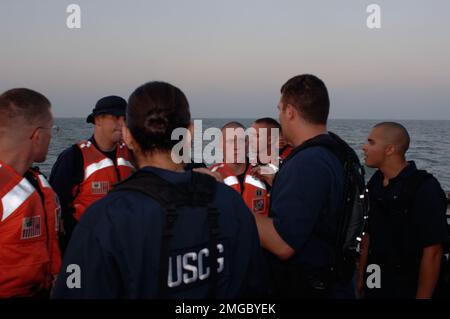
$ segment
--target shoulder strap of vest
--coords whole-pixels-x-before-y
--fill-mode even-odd
[[[176,184],[172,183],[152,172],[148,171],[139,170],[123,181],[116,184],[112,191],[118,191],[129,190],[141,192],[157,201],[161,206],[166,207],[175,204],[175,206],[206,206],[212,200],[215,193],[215,179],[206,174],[192,172],[192,177],[190,183]]]
[[[176,212],[177,207],[185,206],[200,207],[206,207],[208,214],[210,262],[210,283],[208,297],[213,298],[215,295],[217,284],[217,245],[219,234],[218,212],[213,203],[216,185],[215,179],[205,174],[192,172],[192,177],[190,183],[180,184],[174,184],[169,182],[163,178],[152,172],[140,170],[125,180],[117,184],[113,190],[113,192],[127,190],[140,192],[152,198],[162,206],[165,212],[165,220],[160,253],[159,284],[158,297],[164,297],[167,291],[168,265],[170,254],[170,242],[174,235],[173,231],[173,227],[178,215]]]
[[[308,148],[316,146],[320,146],[325,148],[332,152],[340,161],[343,165],[348,159],[359,162],[357,155],[349,145],[337,135],[329,131],[328,134],[322,134],[312,138],[306,141],[292,150],[292,151],[286,160],[288,160],[294,156],[299,152]]]
[[[434,178],[432,174],[428,173],[426,170],[416,170],[411,176],[407,177],[403,184],[404,185],[401,192],[401,199],[405,206],[405,209],[409,210],[413,204],[414,199],[418,190],[423,183],[430,178]]]

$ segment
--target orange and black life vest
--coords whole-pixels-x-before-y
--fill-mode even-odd
[[[74,216],[78,221],[86,209],[93,203],[106,195],[113,185],[127,178],[135,169],[133,163],[132,155],[124,143],[120,143],[116,148],[116,159],[115,163],[100,151],[89,141],[84,141],[77,144],[83,156],[83,165],[84,175],[82,183],[76,186],[73,190],[74,199],[73,203],[74,211]]]
[[[246,204],[253,213],[258,213],[267,215],[269,211],[269,192],[265,183],[259,179],[249,174],[251,166],[248,167],[244,177],[243,187],[242,188],[238,178],[225,163],[221,164],[215,164],[210,167],[211,172],[219,172],[221,175],[225,184],[231,187],[241,194]]]
[[[61,210],[57,196],[43,175],[37,171],[29,169],[29,172],[35,180],[39,189],[35,188],[26,178],[20,175],[12,168],[0,161],[0,294],[0,298],[21,297],[30,297],[51,289],[53,281],[59,272],[61,264],[61,257],[59,248],[58,237]]]

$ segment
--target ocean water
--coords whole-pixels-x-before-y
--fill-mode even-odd
[[[436,176],[445,190],[450,192],[450,121],[406,120],[399,122],[406,127],[411,137],[411,145],[406,157],[410,160],[414,160],[419,168],[428,170]],[[47,159],[45,162],[38,165],[45,174],[49,174],[52,166],[58,156],[64,149],[81,140],[89,138],[92,134],[93,130],[93,126],[85,122],[85,120],[80,118],[57,118],[55,122],[61,129],[58,135],[53,138],[51,142]],[[329,120],[329,129],[343,138],[354,148],[361,159],[363,158],[362,147],[373,125],[379,122],[379,120]],[[203,130],[209,127],[221,127],[232,119],[203,119]],[[237,119],[246,127],[250,126],[253,120],[251,119]],[[367,178],[370,177],[374,170],[367,168]]]

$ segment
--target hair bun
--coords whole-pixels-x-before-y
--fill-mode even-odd
[[[180,127],[188,127],[190,120],[189,104],[183,92],[179,89],[167,83],[154,81],[155,82],[149,82],[137,88],[131,95],[129,99],[127,117],[127,125],[131,133],[143,152],[155,150],[166,151],[170,151],[179,141],[171,138],[173,129]]]
[[[145,120],[144,125],[146,132],[153,135],[165,135],[165,134],[169,128],[169,122],[167,117],[166,114],[157,113],[153,113],[153,114],[148,115]]]

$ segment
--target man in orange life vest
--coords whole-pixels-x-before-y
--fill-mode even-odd
[[[61,153],[53,167],[50,177],[50,183],[58,194],[61,202],[62,214],[62,223],[64,227],[63,239],[61,245],[64,250],[70,238],[72,231],[88,206],[105,196],[114,184],[128,177],[134,170],[132,154],[122,141],[122,128],[124,121],[126,102],[123,98],[116,96],[107,96],[98,101],[92,113],[88,116],[86,121],[95,125],[94,134],[89,140],[80,142],[70,147]]]
[[[267,137],[266,142],[267,146],[266,149],[261,149],[260,152],[267,152],[267,155],[271,156],[271,149],[272,141],[270,133],[270,129],[278,129],[278,139],[279,137],[278,143],[275,143],[275,147],[278,151],[278,157],[280,161],[281,161],[287,158],[291,152],[293,148],[287,143],[282,134],[281,127],[278,121],[269,117],[264,118],[256,119],[252,126],[257,132],[259,142],[260,129],[267,129]]]
[[[53,127],[53,120],[48,99],[39,93],[28,89],[20,88],[7,91],[0,95],[0,251],[0,298],[23,297],[44,297],[48,295],[61,265],[61,260],[58,242],[60,208],[57,196],[43,175],[36,169],[30,168],[33,162],[44,162],[46,158]]]
[[[224,163],[215,164],[210,167],[210,171],[221,174],[224,183],[231,187],[241,194],[246,204],[253,213],[268,214],[269,206],[269,186],[259,179],[250,174],[252,167],[246,157],[247,144],[245,139],[244,126],[237,122],[229,122],[222,127],[222,146],[224,159]]]
[[[249,171],[253,176],[265,182],[266,185],[270,191],[275,175],[278,170],[279,166],[290,154],[293,148],[287,143],[282,135],[281,126],[275,119],[269,117],[257,119],[252,125],[252,128],[254,128],[256,133],[258,146],[258,153],[257,164]],[[278,138],[277,141],[272,141],[273,138],[271,132],[272,128],[278,130],[277,134]]]

